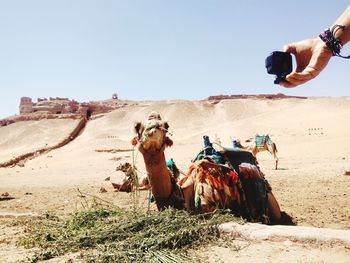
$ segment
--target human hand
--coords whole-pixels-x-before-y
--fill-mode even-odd
[[[284,51],[294,54],[296,58],[297,65],[296,70],[292,72],[286,76],[286,80],[279,83],[282,86],[286,88],[291,88],[305,83],[310,80],[314,78],[325,68],[329,61],[332,56],[331,52],[322,40],[318,36],[317,38],[305,40],[287,45],[284,47]]]

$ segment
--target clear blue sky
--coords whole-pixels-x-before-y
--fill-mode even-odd
[[[18,113],[19,100],[21,96],[30,96],[35,102],[37,97],[67,97],[80,101],[107,99],[115,92],[123,99],[140,100],[185,99],[202,99],[211,95],[226,94],[242,94],[283,93],[289,95],[324,96],[350,96],[350,61],[334,58],[324,72],[317,78],[305,85],[294,89],[285,89],[273,83],[274,76],[267,74],[264,65],[265,58],[271,51],[281,50],[284,44],[315,36],[332,23],[350,3],[344,0],[329,1],[281,0],[268,1],[256,0],[247,1],[201,0],[36,0],[0,0],[0,118]],[[350,44],[344,49],[344,53],[350,53]]]

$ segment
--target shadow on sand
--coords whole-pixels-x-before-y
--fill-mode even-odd
[[[281,219],[275,222],[271,222],[271,225],[291,225],[296,226],[297,224],[297,222],[287,213],[283,211],[281,211]]]

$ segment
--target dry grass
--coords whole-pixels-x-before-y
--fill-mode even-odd
[[[27,248],[37,248],[37,253],[27,261],[35,262],[61,256],[67,254],[79,252],[79,257],[86,262],[193,262],[200,261],[188,255],[187,250],[193,247],[215,242],[219,240],[219,233],[217,225],[224,222],[233,221],[243,222],[243,220],[236,218],[227,211],[218,211],[212,214],[200,215],[190,215],[186,212],[172,209],[168,209],[162,212],[139,212],[135,210],[126,210],[108,205],[102,205],[95,202],[90,207],[80,211],[76,211],[67,218],[63,219],[48,214],[45,219],[38,220],[26,223],[26,236],[20,239],[18,244]]]

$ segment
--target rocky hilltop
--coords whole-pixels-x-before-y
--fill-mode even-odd
[[[45,98],[38,98],[37,102],[33,102],[32,98],[28,97],[20,97],[19,114],[11,117],[0,120],[0,126],[5,126],[20,121],[47,119],[74,119],[83,118],[87,119],[94,115],[106,113],[125,105],[125,103],[119,100],[116,94],[112,94],[112,99],[100,101],[84,102],[81,103],[75,100],[71,100],[68,98],[55,97]]]

